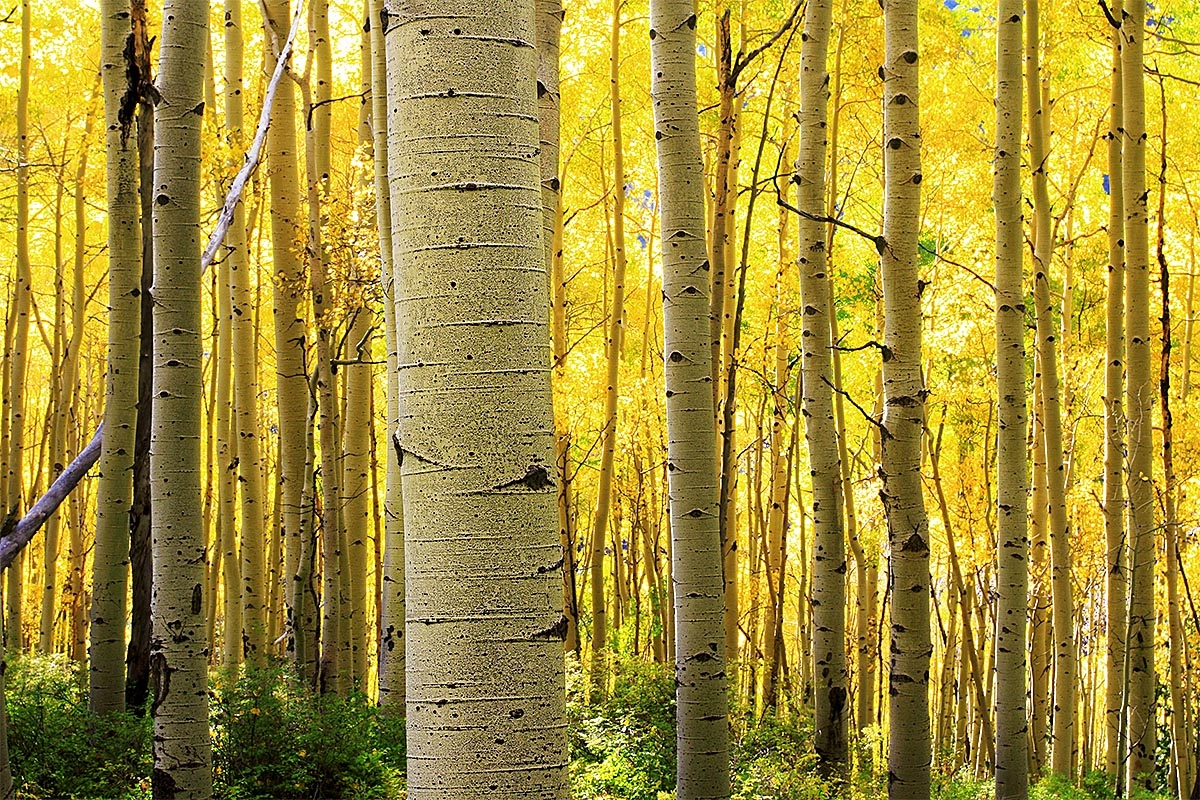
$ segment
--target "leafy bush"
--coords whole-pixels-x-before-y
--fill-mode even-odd
[[[590,707],[584,703],[585,681],[576,661],[568,661],[568,736],[570,756],[571,797],[577,800],[659,800],[660,794],[672,792],[675,782],[675,719],[674,676],[672,667],[630,658],[615,665],[615,684],[606,702]]]
[[[150,797],[151,749],[151,722],[148,717],[139,717],[122,712],[98,717],[88,709],[85,677],[80,666],[68,662],[64,657],[27,655],[9,660],[6,682],[10,758],[18,797],[118,798],[125,800]]]
[[[812,720],[807,715],[782,717],[769,714],[755,722],[734,727],[743,732],[732,743],[734,797],[738,800],[757,800],[761,798],[777,798],[781,800],[831,800],[837,795],[834,786],[815,774],[816,758],[813,746]]]
[[[214,735],[214,794],[236,800],[256,798],[395,798],[403,795],[399,768],[404,758],[403,723],[382,717],[364,695],[356,694],[347,698],[314,695],[284,667],[249,671],[232,681],[226,679],[214,692],[211,718]]]

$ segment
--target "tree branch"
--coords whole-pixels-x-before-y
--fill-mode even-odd
[[[202,274],[211,264],[227,233],[247,181],[259,164],[262,148],[270,125],[272,108],[278,84],[286,71],[300,23],[304,2],[299,0],[290,31],[279,57],[265,94],[256,134],[251,147],[245,157],[246,161],[235,177],[223,206],[219,219],[201,259],[201,270]]]
[[[737,79],[742,71],[756,58],[769,48],[785,33],[793,26],[800,11],[805,4],[805,0],[797,0],[789,17],[779,29],[764,43],[746,55],[739,53],[730,71],[729,80],[731,85],[736,86]]]
[[[101,423],[90,442],[63,471],[40,499],[36,501],[25,516],[18,521],[11,517],[0,533],[0,570],[8,568],[15,558],[98,460],[101,450],[103,427]]]

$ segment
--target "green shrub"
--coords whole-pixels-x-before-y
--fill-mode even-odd
[[[137,717],[123,712],[97,717],[88,710],[85,678],[81,666],[70,663],[62,655],[49,657],[26,655],[9,660],[6,682],[10,759],[18,797],[115,798],[126,800],[150,797],[151,747],[151,721],[146,717]]]
[[[757,721],[735,726],[741,733],[732,743],[733,796],[738,800],[758,800],[762,798],[776,798],[780,800],[832,800],[836,795],[834,787],[816,774],[812,724],[807,715],[779,717],[769,713]]]
[[[215,690],[212,705],[212,726],[214,734],[214,794],[233,800],[250,800],[254,798],[395,798],[402,794],[399,765],[404,761],[403,723],[383,718],[365,696],[358,693],[347,698],[314,695],[284,667],[249,671],[231,682],[227,680]]]
[[[576,662],[568,661],[568,738],[570,762],[571,797],[575,800],[659,800],[660,794],[672,791],[675,783],[675,709],[673,668],[630,657],[614,666],[615,682],[609,697],[601,704],[589,707],[584,701],[585,679]]]

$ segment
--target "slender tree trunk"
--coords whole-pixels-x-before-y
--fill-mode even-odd
[[[555,532],[554,445],[549,363],[548,286],[540,232],[542,227],[533,0],[508,0],[479,15],[474,3],[454,0],[435,18],[421,17],[410,5],[388,2],[389,152],[396,167],[390,174],[397,267],[397,311],[409,620],[408,791],[412,798],[477,798],[498,782],[528,796],[567,798],[562,640],[567,628],[560,593],[562,557]],[[443,713],[443,697],[456,712],[453,719]]]
[[[1121,159],[1123,124],[1121,33],[1115,28],[1112,33],[1112,73],[1110,89],[1109,128],[1107,136],[1107,168],[1109,180],[1108,269],[1106,316],[1104,487],[1104,519],[1106,539],[1106,658],[1105,769],[1111,778],[1116,778],[1123,760],[1124,749],[1121,738],[1125,680],[1128,564],[1123,485],[1125,420],[1124,416],[1123,387],[1125,357],[1124,316],[1125,271],[1124,264],[1124,203]],[[1114,0],[1113,11],[1118,18],[1123,14],[1123,0]]]
[[[882,491],[890,545],[891,621],[891,656],[889,670],[889,798],[912,800],[929,796],[930,732],[928,705],[928,673],[930,656],[928,523],[922,495],[920,470],[925,389],[921,372],[922,321],[917,251],[919,227],[921,165],[918,111],[918,41],[916,0],[885,0],[884,125],[884,209],[882,250],[885,320],[883,375],[884,407],[882,422]]]
[[[1031,774],[1039,776],[1046,765],[1046,748],[1049,731],[1049,690],[1052,661],[1050,646],[1050,629],[1048,588],[1047,553],[1049,545],[1047,526],[1047,493],[1045,439],[1043,432],[1042,382],[1035,350],[1034,388],[1032,436],[1028,446],[1032,454],[1032,486],[1030,504],[1031,551],[1030,566],[1031,585],[1029,618],[1031,622],[1030,642],[1031,685],[1030,692]]]
[[[273,283],[274,332],[279,439],[279,477],[281,497],[280,534],[284,544],[284,574],[291,587],[285,594],[292,640],[289,644],[298,672],[312,676],[317,656],[317,611],[310,585],[311,572],[301,566],[301,546],[313,533],[301,525],[305,517],[302,502],[307,461],[304,430],[308,392],[305,362],[307,335],[300,300],[305,287],[300,231],[303,224],[297,155],[295,90],[293,82],[285,79],[278,85],[267,143],[270,186],[272,255],[275,273]],[[267,66],[272,70],[292,19],[290,0],[264,0],[265,17],[264,22],[268,43],[273,43]]]
[[[154,794],[156,798],[206,798],[212,795],[211,741],[208,719],[204,594],[205,566],[203,532],[197,529],[200,512],[200,419],[201,415],[200,324],[200,161],[207,4],[168,0],[164,10],[156,127],[160,134],[155,148],[154,211],[155,264],[154,299],[155,361],[154,424],[151,448],[151,485],[155,512],[152,524],[155,576],[151,615],[153,622],[151,662],[154,681]]]
[[[1047,166],[1047,127],[1041,89],[1039,21],[1039,0],[1027,2],[1028,34],[1025,46],[1030,159],[1034,194],[1034,301],[1036,312],[1038,365],[1042,379],[1043,428],[1047,466],[1054,658],[1051,769],[1065,777],[1071,777],[1075,742],[1075,698],[1076,660],[1073,625],[1073,596],[1071,587],[1064,455],[1062,440],[1060,393],[1056,328],[1053,321],[1054,304],[1049,283],[1053,249]]]
[[[830,318],[826,229],[820,218],[825,209],[827,104],[830,78],[826,67],[831,26],[831,1],[810,0],[806,10],[801,60],[799,129],[800,149],[796,164],[797,206],[805,214],[798,220],[802,333],[801,337],[803,404],[813,495],[812,505],[814,546],[812,599],[814,628],[812,657],[815,665],[814,705],[818,770],[825,776],[840,781],[848,759],[847,714],[847,675],[845,659],[845,590],[846,556],[840,504],[841,467],[833,405]]]
[[[602,699],[606,693],[607,673],[607,613],[605,607],[603,558],[609,523],[618,417],[619,377],[624,328],[625,280],[626,266],[624,220],[625,181],[624,166],[624,149],[621,130],[620,59],[621,0],[614,0],[610,37],[610,97],[613,156],[613,294],[606,345],[607,370],[606,375],[605,411],[596,512],[593,518],[591,561],[591,595],[593,618],[591,671],[593,691]],[[617,569],[613,569],[614,595],[619,601],[621,588]],[[614,549],[614,564],[618,566],[622,551],[619,546]]]
[[[1127,493],[1130,510],[1130,591],[1128,645],[1128,724],[1129,746],[1127,795],[1137,788],[1152,788],[1155,744],[1154,650],[1155,634],[1154,581],[1156,555],[1153,498],[1153,385],[1150,372],[1148,219],[1145,168],[1146,141],[1143,62],[1145,3],[1133,1],[1124,9],[1122,19],[1123,180],[1126,281],[1126,411],[1128,419],[1128,454]]]
[[[1183,663],[1185,642],[1180,605],[1179,581],[1180,563],[1179,543],[1181,526],[1177,511],[1180,494],[1174,467],[1173,448],[1174,442],[1173,417],[1170,399],[1170,357],[1172,346],[1170,274],[1165,252],[1165,206],[1167,187],[1167,106],[1163,79],[1159,76],[1161,143],[1159,165],[1156,250],[1161,298],[1161,339],[1159,381],[1159,396],[1162,426],[1162,459],[1164,479],[1162,498],[1164,513],[1168,642],[1171,754],[1170,782],[1167,789],[1182,800],[1187,797],[1191,785],[1190,764],[1191,749],[1187,719],[1187,689]]]
[[[1026,653],[1029,549],[1028,508],[1026,361],[1024,330],[1026,312],[1023,283],[1023,238],[1021,176],[1022,84],[1022,0],[998,0],[996,119],[993,190],[996,257],[995,268],[998,425],[997,444],[997,509],[999,549],[996,558],[998,598],[996,635],[995,708],[995,792],[997,800],[1024,800],[1028,795],[1028,754],[1026,704]]]
[[[712,379],[708,262],[705,250],[703,188],[694,63],[696,18],[692,3],[685,0],[651,0],[652,94],[654,105],[663,240],[665,364],[673,576],[675,591],[678,796],[681,800],[729,797],[728,725],[722,575],[716,442],[713,436],[712,390],[705,382]]]
[[[231,628],[227,619],[226,630],[239,630],[239,640],[249,633],[242,622],[239,601],[242,595],[258,588],[261,577],[251,585],[242,571],[265,568],[260,558],[264,539],[264,526],[261,443],[258,420],[257,344],[246,239],[244,203],[239,202],[225,239],[231,282],[227,290],[230,294],[232,318],[231,328],[238,485],[241,495],[239,526],[241,537],[241,558],[236,557],[231,547],[226,548],[226,591],[241,584],[233,601],[226,597],[227,613],[237,613],[237,628]],[[235,158],[242,153],[244,115],[243,92],[243,22],[241,0],[225,0],[225,126]],[[275,124],[286,125],[289,121],[276,119]]]
[[[388,145],[388,100],[384,33],[383,0],[369,0],[369,20],[372,54],[372,112],[377,226],[379,232],[387,355],[387,437],[383,447],[386,457],[385,514],[379,643],[379,703],[386,713],[399,716],[405,714],[405,601],[403,509],[399,453],[396,447],[401,414],[398,392],[398,367],[393,248],[391,225],[391,200],[388,182],[388,167],[391,155]]]
[[[89,647],[89,706],[94,713],[106,713],[123,709],[125,696],[124,673],[126,609],[129,557],[130,509],[133,498],[132,470],[134,459],[137,414],[142,270],[137,141],[131,122],[120,120],[121,100],[127,88],[124,51],[130,31],[128,3],[123,0],[107,0],[102,8],[102,68],[106,115],[106,157],[108,229],[109,326],[104,417],[105,432],[99,465],[95,541],[93,552],[92,601]],[[77,305],[75,315],[83,314]]]

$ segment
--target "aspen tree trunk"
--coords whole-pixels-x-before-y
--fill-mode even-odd
[[[1048,495],[1054,652],[1051,769],[1065,777],[1071,777],[1075,742],[1075,701],[1076,659],[1072,616],[1074,608],[1070,574],[1069,536],[1066,503],[1066,472],[1063,449],[1056,327],[1053,321],[1054,304],[1049,285],[1053,248],[1047,167],[1047,129],[1041,89],[1039,22],[1039,0],[1027,2],[1028,34],[1025,46],[1030,159],[1034,196],[1034,297],[1039,371],[1042,377],[1042,401]]]
[[[925,389],[921,372],[922,328],[917,251],[919,228],[921,166],[918,111],[918,38],[915,0],[885,0],[884,127],[884,206],[882,255],[885,319],[883,375],[884,407],[882,422],[882,491],[890,544],[891,622],[891,655],[889,669],[889,798],[910,800],[929,796],[930,732],[928,704],[928,675],[930,652],[928,523],[922,495],[920,470]]]
[[[241,558],[233,557],[226,561],[227,589],[240,581],[248,592],[251,588],[241,570],[263,569],[264,565],[257,555],[261,554],[264,535],[262,464],[258,415],[257,337],[246,239],[244,202],[239,202],[225,239],[231,282],[228,288],[231,298],[232,322],[231,340],[234,369],[234,400],[237,453],[237,474],[241,497],[239,524],[241,536]],[[243,24],[241,0],[225,0],[225,125],[235,157],[242,153],[244,114],[243,91]],[[232,602],[226,597],[227,613],[235,612],[236,598]],[[289,120],[276,118],[275,125],[286,125]],[[237,629],[248,633],[239,618]],[[232,548],[226,548],[227,558],[233,555]]]
[[[770,497],[765,545],[765,556],[769,602],[764,614],[762,645],[764,655],[763,704],[765,712],[777,712],[779,703],[779,685],[782,677],[781,665],[785,658],[782,632],[785,603],[785,525],[791,451],[784,444],[787,432],[788,397],[786,391],[789,376],[788,349],[783,311],[784,284],[788,257],[788,211],[781,209],[779,221],[779,263],[776,279],[776,308],[773,351],[772,414],[770,449],[771,474]]]
[[[238,558],[235,526],[237,493],[238,451],[234,428],[233,393],[231,282],[230,260],[239,258],[238,250],[231,250],[220,260],[213,282],[213,307],[216,318],[215,342],[211,348],[213,365],[210,393],[212,407],[209,435],[205,437],[208,451],[205,455],[210,476],[216,471],[218,503],[216,533],[212,550],[215,561],[218,551],[224,563],[225,594],[224,601],[224,645],[221,664],[235,667],[241,660],[244,639],[241,604],[244,600],[242,587],[236,579],[242,572],[236,565]],[[216,583],[220,576],[214,574],[205,585],[212,587],[208,600],[215,606]],[[212,458],[212,441],[216,440],[216,458]],[[211,482],[206,485],[207,495],[211,497]],[[211,642],[213,626],[209,625],[208,629]],[[207,534],[210,528],[204,523],[203,528]]]
[[[1168,791],[1182,800],[1189,795],[1191,786],[1190,763],[1191,750],[1187,717],[1186,678],[1184,672],[1184,633],[1180,608],[1179,578],[1180,568],[1179,540],[1182,527],[1178,515],[1179,489],[1174,467],[1174,444],[1173,417],[1170,399],[1170,358],[1171,348],[1170,274],[1165,252],[1165,206],[1167,186],[1167,109],[1164,82],[1159,76],[1161,141],[1158,185],[1156,252],[1159,269],[1159,282],[1161,297],[1161,321],[1159,388],[1164,485],[1162,491],[1162,503],[1164,512],[1166,593],[1167,597],[1170,749],[1170,765]]]
[[[561,208],[562,181],[559,174],[560,120],[559,59],[561,30],[565,12],[561,0],[535,0],[535,25],[538,55],[539,142],[541,157],[541,179],[543,210],[543,247],[545,268],[550,279],[552,318],[552,349],[556,383],[564,377],[567,348],[566,337],[566,287],[562,267],[562,236],[563,222]],[[571,435],[560,415],[555,416],[557,493],[560,542],[564,556],[563,578],[564,610],[568,625],[563,647],[570,652],[579,653],[578,614],[575,583],[574,542],[568,457]]]
[[[1122,38],[1120,29],[1112,30],[1112,73],[1110,85],[1109,126],[1107,137],[1107,172],[1109,176],[1108,271],[1106,302],[1106,319],[1104,485],[1104,515],[1106,550],[1106,654],[1105,771],[1115,780],[1124,758],[1121,740],[1125,677],[1127,620],[1128,560],[1124,487],[1124,414],[1123,387],[1125,358],[1124,315],[1125,270],[1124,265],[1124,206],[1122,168],[1123,109],[1122,90]],[[1114,0],[1113,13],[1118,18],[1122,17],[1123,0]]]
[[[624,327],[624,306],[626,262],[624,224],[625,177],[624,170],[624,150],[621,129],[620,62],[621,0],[614,0],[610,36],[610,99],[613,154],[613,294],[606,345],[607,360],[604,427],[601,433],[603,439],[596,511],[593,520],[591,559],[591,598],[593,614],[591,679],[594,692],[602,699],[606,695],[607,673],[607,613],[605,608],[603,558],[609,523],[618,417],[619,377]],[[619,605],[621,588],[618,569],[613,569],[614,595]],[[614,549],[614,565],[619,567],[621,552],[619,541]]]
[[[361,300],[349,329],[347,342],[354,347],[344,360],[346,411],[344,419],[341,455],[343,459],[339,501],[349,566],[349,602],[344,614],[348,626],[345,633],[350,652],[348,685],[364,693],[367,689],[369,650],[367,611],[367,568],[370,531],[370,445],[373,421],[371,416],[372,372],[371,311]],[[360,364],[349,363],[354,360],[365,362]]]
[[[340,507],[342,511],[349,570],[348,581],[347,633],[351,670],[351,686],[361,692],[367,691],[371,643],[368,600],[367,575],[376,537],[372,504],[377,498],[373,478],[374,379],[373,374],[373,315],[362,290],[351,289],[346,304],[350,319],[342,361],[345,376]],[[368,110],[371,90],[371,64],[369,34],[364,30],[360,50],[364,104],[360,106],[359,144],[364,153],[369,153],[371,138]],[[351,286],[367,286],[366,276],[361,274],[358,259],[353,259],[347,277]],[[365,183],[365,174],[359,181]]]
[[[716,441],[713,435],[712,374],[709,322],[709,272],[704,233],[703,177],[696,101],[695,46],[696,15],[689,0],[652,0],[650,12],[652,75],[664,263],[664,331],[666,359],[669,501],[675,595],[678,797],[682,800],[729,797],[728,725],[723,598]]]
[[[155,116],[147,87],[141,87],[137,113],[137,135],[139,171],[139,195],[142,241],[142,262],[137,415],[133,472],[133,509],[130,515],[129,551],[131,578],[130,636],[126,657],[126,709],[141,715],[150,694],[151,604],[153,576],[152,519],[150,450],[152,437],[154,354],[154,309],[153,290],[154,268],[154,242],[153,237]],[[150,79],[152,38],[150,34],[145,0],[132,0],[135,60],[148,85]]]
[[[544,274],[533,1],[495,2],[483,16],[472,2],[451,0],[434,15],[424,3],[386,3],[391,173],[395,254],[408,598],[408,789],[410,798],[476,798],[501,783],[510,795],[566,799],[567,785],[562,640],[567,627],[560,595],[562,556],[555,532],[554,444],[549,361],[548,276]]]
[[[803,411],[813,493],[812,509],[814,546],[812,599],[814,627],[812,658],[814,662],[815,745],[820,773],[840,782],[848,759],[847,715],[848,705],[845,653],[845,588],[846,556],[840,504],[841,468],[832,395],[831,333],[825,226],[819,220],[825,209],[825,178],[827,111],[830,78],[826,68],[832,15],[830,0],[810,0],[806,10],[801,60],[799,129],[800,149],[796,163],[797,207],[808,214],[798,219],[802,332],[801,336]]]
[[[155,371],[151,479],[154,514],[152,525],[155,577],[151,613],[153,625],[151,662],[154,679],[154,794],[156,798],[211,798],[211,746],[208,719],[204,594],[205,565],[203,533],[195,527],[200,515],[199,429],[201,412],[200,327],[200,134],[203,110],[204,45],[208,21],[207,4],[168,0],[164,8],[156,128],[159,134],[155,149],[154,207],[155,273],[154,287]]]
[[[127,86],[124,51],[130,30],[128,4],[122,0],[106,0],[102,8],[102,74],[105,102],[108,235],[109,325],[104,416],[105,431],[99,466],[89,639],[89,707],[97,714],[124,709],[126,603],[129,559],[130,509],[133,499],[132,471],[134,459],[137,411],[142,265],[137,142],[130,122],[120,120],[121,101]]]
[[[31,18],[30,5],[27,0],[21,3],[21,37],[17,107],[16,230],[16,265],[13,300],[13,333],[8,352],[8,387],[6,413],[9,429],[6,468],[5,518],[18,519],[22,511],[24,476],[25,385],[28,357],[29,318],[32,288],[28,230],[29,218],[29,147],[28,116],[31,63]],[[5,639],[7,649],[19,651],[24,648],[22,623],[25,551],[8,569]]]
[[[1024,800],[1028,794],[1028,754],[1026,704],[1026,657],[1029,539],[1028,527],[1027,406],[1025,383],[1026,357],[1024,337],[1023,234],[1021,177],[1022,85],[1022,0],[998,0],[996,127],[993,166],[993,204],[995,211],[995,252],[997,388],[998,407],[997,460],[997,603],[995,691],[995,793],[997,800]]]
[[[63,254],[63,198],[66,190],[65,171],[67,141],[64,141],[60,170],[57,176],[54,209],[55,228],[54,233],[54,323],[51,347],[51,363],[57,374],[51,380],[49,405],[47,409],[43,439],[50,475],[48,479],[51,483],[59,477],[65,465],[66,390],[68,386],[74,391],[74,380],[69,385],[65,380],[68,367],[66,361],[69,356],[65,351],[66,294],[63,279],[66,270]],[[54,652],[54,626],[59,607],[58,564],[60,517],[56,512],[45,522],[44,531],[38,652],[46,656]],[[79,158],[84,158],[87,146],[86,136],[81,142]],[[85,119],[90,127],[90,109]]]
[[[322,691],[345,695],[350,685],[352,668],[347,612],[348,563],[342,519],[340,480],[338,420],[338,393],[333,370],[333,323],[329,316],[332,300],[326,278],[329,262],[322,231],[328,212],[331,146],[329,141],[331,118],[332,53],[329,33],[327,0],[318,0],[310,6],[310,51],[316,65],[315,91],[308,80],[302,85],[305,118],[312,121],[306,126],[305,145],[308,186],[308,245],[310,289],[316,330],[316,383],[320,456],[322,523],[322,578],[320,684]]]
[[[1034,350],[1034,417],[1029,448],[1032,453],[1032,484],[1030,504],[1031,552],[1030,565],[1031,585],[1029,618],[1031,622],[1030,642],[1031,685],[1030,694],[1031,773],[1037,777],[1046,765],[1046,748],[1049,730],[1049,689],[1052,661],[1050,646],[1050,627],[1048,595],[1047,551],[1049,547],[1047,525],[1047,493],[1045,439],[1043,431],[1042,378],[1037,364],[1038,356]]]
[[[84,278],[87,231],[85,180],[87,173],[86,147],[78,162],[74,191],[75,244],[72,287],[72,330],[68,348],[68,360],[65,371],[64,386],[75,386],[80,372],[80,359],[86,316],[86,304]],[[69,600],[68,614],[69,626],[68,653],[72,661],[82,662],[86,656],[86,630],[83,591],[83,564],[84,556],[82,523],[77,513],[79,492],[73,492],[67,516],[69,573],[67,589]],[[78,424],[65,429],[68,453],[79,452]],[[74,394],[72,402],[64,407],[64,418],[82,419],[82,410]],[[90,144],[95,111],[89,110],[83,141]],[[97,74],[97,90],[92,94],[105,103],[105,94],[101,75]],[[136,380],[130,383],[131,390],[136,394]],[[109,23],[105,15],[102,25]],[[109,225],[114,223],[110,212]],[[109,280],[111,285],[112,277],[110,269]]]
[[[379,703],[386,713],[402,716],[405,712],[405,598],[403,509],[399,455],[396,447],[401,413],[398,394],[398,370],[393,244],[391,225],[391,201],[388,179],[390,152],[388,145],[388,101],[384,33],[383,0],[369,0],[369,21],[372,53],[371,86],[377,228],[379,232],[387,355],[387,439],[382,449],[386,454],[385,516],[379,642],[378,683]]]
[[[295,89],[292,81],[282,80],[277,87],[270,130],[267,141],[270,186],[272,254],[275,273],[273,283],[274,331],[279,439],[279,478],[281,494],[280,535],[285,545],[285,575],[292,588],[285,594],[292,639],[290,646],[298,672],[311,676],[316,659],[317,609],[310,585],[311,572],[301,567],[301,545],[312,533],[302,526],[303,514],[302,499],[307,461],[304,430],[308,393],[305,363],[307,333],[299,301],[304,290],[304,274],[301,256],[303,245],[295,122]],[[276,54],[284,41],[292,18],[290,0],[265,0],[264,28]],[[274,69],[276,58],[274,54],[267,58],[267,69]]]
[[[1130,510],[1130,590],[1128,644],[1128,717],[1129,755],[1127,763],[1127,794],[1153,785],[1155,739],[1154,656],[1155,629],[1154,580],[1156,558],[1153,497],[1153,386],[1150,372],[1148,219],[1145,168],[1145,121],[1143,59],[1145,3],[1134,0],[1123,10],[1121,34],[1123,38],[1122,55],[1123,144],[1122,161],[1126,279],[1126,410],[1128,421],[1128,454],[1127,493]]]

